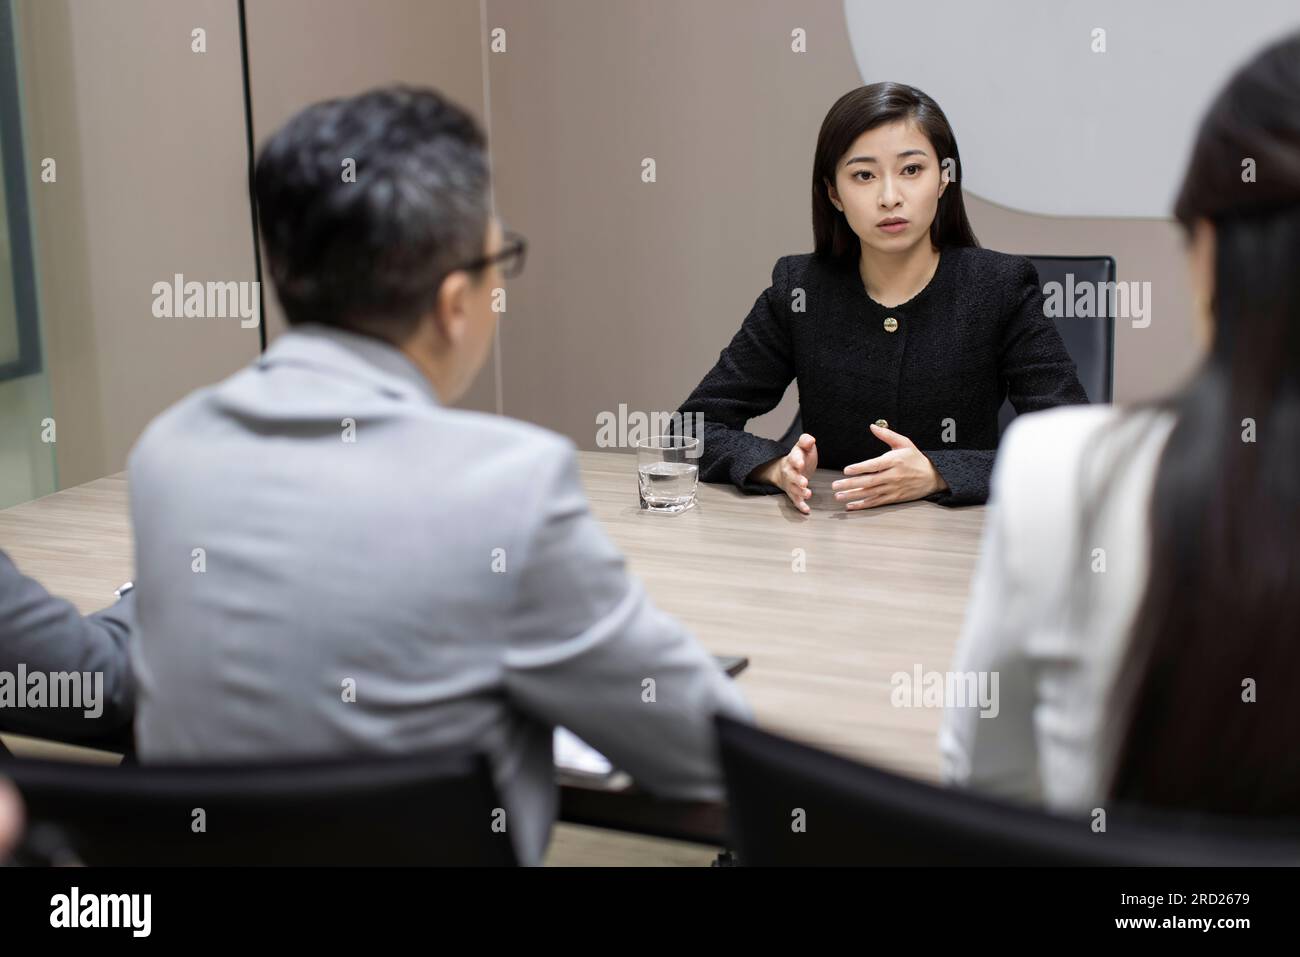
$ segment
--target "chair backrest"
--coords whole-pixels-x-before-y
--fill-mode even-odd
[[[482,755],[452,754],[249,765],[91,765],[19,759],[0,760],[0,776],[13,780],[26,805],[30,833],[54,833],[78,859],[89,865],[508,865],[516,862],[488,766]]]
[[[1092,403],[1110,403],[1113,397],[1114,317],[1111,312],[1111,296],[1102,294],[1093,299],[1098,316],[1075,316],[1067,314],[1056,319],[1056,325],[1068,353],[1075,363],[1079,379]],[[1031,256],[1026,256],[1037,270],[1040,287],[1046,288],[1050,283],[1059,283],[1062,304],[1075,301],[1072,291],[1088,284],[1096,291],[1107,289],[1102,283],[1114,283],[1116,273],[1115,260],[1108,256]],[[1016,414],[1011,402],[1005,401],[999,412],[1000,431],[1004,431]]]
[[[728,801],[728,838],[742,865],[1300,865],[1300,832],[1271,825],[1235,825],[1183,816],[1160,818],[1121,808],[1107,809],[1104,831],[1093,831],[1093,817],[1067,818],[909,779],[844,759],[719,716],[717,723]]]

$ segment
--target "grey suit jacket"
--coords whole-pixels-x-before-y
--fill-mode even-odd
[[[50,595],[40,583],[22,574],[7,555],[0,551],[0,668],[15,695],[11,704],[7,694],[0,694],[0,730],[87,743],[128,732],[133,711],[134,692],[128,656],[128,643],[134,615],[134,591],[109,608],[84,618],[70,602]],[[47,688],[52,686],[50,675],[64,673],[97,676],[80,682],[80,701],[92,707],[32,706],[30,677],[42,673]],[[27,676],[26,693],[20,702],[17,692],[19,674]]]
[[[283,334],[259,361],[227,380],[194,393],[156,419],[137,442],[129,462],[138,572],[138,747],[142,761],[312,757],[473,747],[489,754],[520,860],[540,862],[558,805],[552,757],[552,726],[567,726],[654,793],[707,800],[721,795],[710,717],[716,712],[748,716],[740,694],[683,626],[655,607],[587,508],[572,442],[549,431],[504,417],[443,407],[428,382],[400,352],[376,339],[309,325]]]

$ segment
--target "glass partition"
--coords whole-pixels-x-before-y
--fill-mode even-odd
[[[57,478],[54,452],[58,429],[53,417],[43,355],[29,198],[29,171],[38,183],[40,171],[25,154],[13,12],[10,0],[0,0],[0,508],[55,491]]]

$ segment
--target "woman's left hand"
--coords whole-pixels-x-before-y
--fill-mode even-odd
[[[873,424],[869,427],[875,436],[891,447],[888,451],[875,458],[847,466],[843,471],[846,477],[832,483],[836,501],[845,503],[848,510],[868,508],[919,499],[949,487],[928,458],[904,435]]]

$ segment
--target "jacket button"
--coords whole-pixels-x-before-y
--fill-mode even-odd
[[[892,333],[896,331],[898,327],[897,319],[891,316],[885,319],[883,323],[884,330],[887,332]]]
[[[877,419],[874,423],[876,426],[887,429],[889,427],[887,421],[883,419]]]

